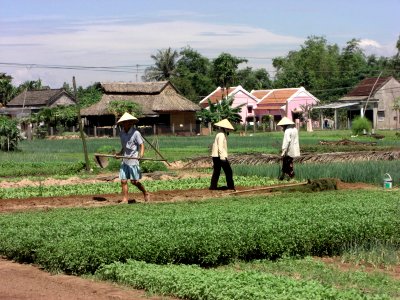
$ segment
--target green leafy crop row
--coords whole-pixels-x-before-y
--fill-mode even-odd
[[[51,197],[60,196],[79,195],[102,194],[121,193],[120,182],[108,182],[91,184],[57,185],[45,186],[38,182],[37,186],[33,186],[17,188],[9,188],[0,190],[0,199],[39,197]],[[143,182],[149,192],[153,192],[163,190],[174,190],[197,189],[208,188],[210,180],[209,178],[188,178],[184,179],[165,180],[143,181]],[[246,177],[242,176],[235,177],[235,181],[238,186],[256,186],[277,184],[277,180],[253,176]],[[221,178],[221,185],[223,182],[224,178]]]
[[[369,296],[353,289],[341,290],[311,280],[298,280],[284,276],[280,276],[254,271],[242,271],[203,269],[197,266],[181,266],[168,265],[162,266],[129,260],[125,263],[114,263],[100,268],[95,276],[103,280],[108,280],[131,286],[135,288],[147,290],[152,293],[178,297],[184,299],[213,299],[217,300],[230,299],[247,300],[260,299],[344,299],[352,300],[361,299],[390,299],[384,295]]]
[[[369,243],[373,241],[391,242],[395,247],[400,247],[400,229],[399,206],[400,192],[395,191],[384,193],[377,191],[335,191],[303,195],[299,193],[287,194],[265,197],[261,196],[249,198],[229,198],[198,202],[126,205],[110,206],[93,209],[62,209],[39,212],[0,215],[0,254],[21,261],[35,262],[50,270],[67,272],[75,274],[94,273],[101,264],[130,259],[159,264],[195,264],[203,266],[214,266],[228,263],[235,260],[274,259],[284,256],[337,255],[343,251],[344,245]]]

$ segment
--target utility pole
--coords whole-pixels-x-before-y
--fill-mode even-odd
[[[76,87],[75,76],[73,76],[73,82],[74,98],[76,102],[77,106],[77,112],[78,122],[81,138],[83,144],[84,158],[85,156],[86,171],[90,171],[90,167],[87,149],[86,140],[84,135],[82,121],[80,111],[80,107],[79,100],[78,100]]]

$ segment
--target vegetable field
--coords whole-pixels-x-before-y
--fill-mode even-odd
[[[258,193],[233,193],[224,190],[208,191],[212,168],[206,167],[185,170],[176,168],[145,175],[142,181],[152,196],[150,203],[143,203],[143,195],[130,184],[131,204],[119,204],[121,188],[113,170],[102,170],[92,164],[93,173],[84,173],[79,141],[64,140],[23,142],[20,152],[0,154],[0,256],[22,263],[33,263],[54,274],[59,273],[112,282],[136,289],[144,290],[151,295],[160,295],[184,299],[400,299],[400,167],[398,159],[295,164],[296,179],[282,184],[300,184],[310,180],[335,177],[339,183],[336,190],[315,192],[278,189]],[[207,153],[213,137],[159,137],[160,151],[172,162],[182,161],[181,167]],[[235,183],[238,191],[282,185],[277,179],[279,163],[253,165],[245,162],[233,165]],[[243,137],[230,136],[230,148],[235,155],[277,155],[281,141],[281,133],[269,133]],[[302,133],[301,140],[308,150],[326,153],[327,147],[318,145],[319,140],[334,141],[345,137],[346,132],[324,132],[324,137],[314,133]],[[371,151],[399,151],[399,142],[393,137],[375,142]],[[88,141],[89,152],[94,153],[101,147],[120,147],[116,139],[94,139]],[[382,189],[382,177],[389,172],[393,179],[393,189]],[[73,174],[76,178],[73,184],[66,182]],[[358,141],[371,142],[369,137],[361,137]],[[222,187],[226,183],[222,174],[219,183]],[[156,157],[148,148],[147,157]]]

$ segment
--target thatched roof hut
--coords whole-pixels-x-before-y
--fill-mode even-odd
[[[107,108],[109,103],[114,100],[129,101],[136,103],[140,105],[144,116],[156,116],[161,113],[176,112],[195,112],[201,109],[199,106],[179,94],[173,85],[167,81],[160,82],[152,82],[130,83],[119,82],[105,83],[101,83],[104,94],[99,102],[87,108],[81,109],[81,116],[92,116],[111,115]]]

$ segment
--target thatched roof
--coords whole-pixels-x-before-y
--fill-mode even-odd
[[[196,111],[201,110],[199,106],[179,94],[172,84],[166,81],[162,82],[136,83],[123,83],[119,82],[111,83],[101,83],[104,93],[99,102],[91,106],[81,110],[81,116],[108,115],[112,114],[107,110],[108,104],[112,101],[130,101],[140,105],[145,116],[157,115],[162,112],[185,111]]]
[[[17,107],[24,106],[28,107],[33,106],[49,106],[61,96],[64,94],[69,96],[73,101],[73,99],[65,90],[61,88],[62,89],[54,89],[36,90],[24,91],[22,92],[7,103],[7,107]]]
[[[167,81],[162,81],[158,82],[147,82],[133,83],[117,82],[101,83],[102,88],[104,92],[108,94],[111,93],[116,93],[118,94],[123,93],[146,94],[158,94],[162,92],[162,90],[170,83]]]

